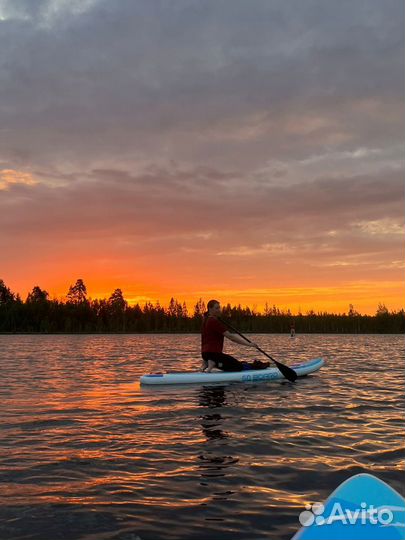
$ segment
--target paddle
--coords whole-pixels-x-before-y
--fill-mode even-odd
[[[267,357],[274,362],[279,370],[283,375],[287,379],[292,382],[296,380],[298,376],[296,372],[291,368],[277,361],[260,348],[258,346],[258,350]],[[218,317],[219,320],[244,339],[248,342],[252,343],[247,337],[242,334],[229,323],[226,321]]]

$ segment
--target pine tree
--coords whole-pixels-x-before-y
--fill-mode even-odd
[[[206,308],[205,304],[202,299],[203,298],[200,298],[194,307],[194,312],[193,317],[198,318],[202,317],[204,314],[206,310]]]
[[[122,290],[118,288],[113,292],[108,300],[108,303],[111,308],[115,311],[120,312],[124,312],[127,307],[127,302],[124,298],[123,295]]]
[[[68,303],[76,305],[82,304],[86,302],[87,289],[82,279],[78,279],[75,285],[70,287],[67,295]]]
[[[38,286],[34,286],[31,292],[28,294],[26,302],[29,303],[33,303],[44,302],[48,301],[48,299],[49,295],[47,291],[43,290]]]
[[[0,305],[3,304],[7,304],[15,301],[15,297],[14,293],[11,292],[10,288],[9,288],[5,285],[4,281],[0,279]]]

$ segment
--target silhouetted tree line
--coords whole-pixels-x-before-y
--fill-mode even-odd
[[[206,307],[201,298],[193,307],[193,312],[189,312],[185,302],[180,303],[173,297],[166,308],[157,303],[153,304],[148,302],[143,305],[129,306],[120,289],[116,289],[108,299],[88,299],[86,287],[83,280],[79,279],[70,287],[65,300],[49,299],[49,294],[38,286],[34,287],[24,302],[19,295],[13,293],[0,279],[0,332],[57,333],[120,333],[155,332],[199,332]],[[287,333],[294,327],[297,333],[403,333],[405,329],[405,314],[404,310],[390,312],[384,304],[379,304],[375,316],[358,314],[351,303],[347,314],[335,314],[310,311],[306,313],[291,314],[290,310],[283,311],[274,306],[266,305],[263,313],[259,313],[253,308],[228,305],[224,306],[222,315],[243,332],[272,333]]]

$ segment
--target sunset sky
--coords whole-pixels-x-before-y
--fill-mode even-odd
[[[347,312],[350,302],[360,313],[374,313],[380,301],[391,310],[405,307],[404,264],[404,8],[402,0],[332,1],[316,0],[0,0],[0,278],[24,299],[35,284],[47,290],[52,297],[62,297],[78,277],[84,279],[90,297],[107,297],[119,286],[130,303],[159,300],[164,305],[172,296],[191,305],[200,297],[262,308],[266,301],[282,308]]]

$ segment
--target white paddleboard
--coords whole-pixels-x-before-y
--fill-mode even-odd
[[[209,373],[203,372],[180,372],[158,373],[144,375],[140,377],[140,384],[146,385],[183,384],[200,384],[230,382],[258,382],[285,379],[281,372],[275,367],[268,367],[270,368],[259,370],[248,370],[236,372],[227,372],[217,371]],[[304,376],[317,371],[325,364],[322,358],[317,358],[304,363],[288,366],[295,370],[299,377]]]

